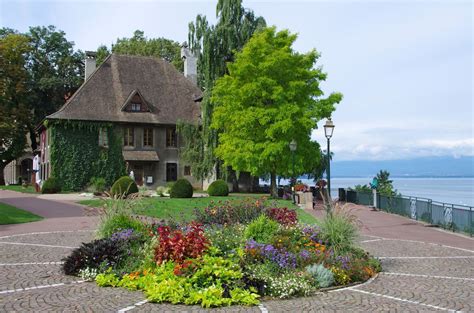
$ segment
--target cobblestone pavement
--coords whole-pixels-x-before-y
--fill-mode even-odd
[[[336,312],[397,312],[474,311],[474,249],[449,247],[436,244],[371,236],[361,236],[360,245],[381,259],[384,270],[377,278],[358,286],[326,292],[322,292],[310,297],[285,300],[264,301],[261,307],[231,307],[212,310],[218,312]],[[127,311],[144,312],[203,312],[203,308],[178,305],[146,303],[142,292],[131,292],[118,288],[99,288],[93,283],[82,281],[78,278],[63,275],[60,270],[61,260],[75,247],[92,239],[93,235],[92,231],[76,231],[40,232],[30,234],[0,236],[0,312],[123,312]]]
[[[474,240],[428,228],[423,225],[401,217],[381,212],[373,212],[362,206],[352,206],[363,225],[360,246],[380,258],[384,271],[376,278],[362,285],[316,294],[310,297],[285,300],[263,301],[261,307],[231,307],[212,310],[218,312],[418,312],[455,311],[474,312]],[[92,240],[97,218],[86,214],[82,207],[69,203],[40,199],[11,192],[1,191],[0,198],[4,201],[36,213],[47,213],[43,221],[17,225],[4,225],[0,227],[0,312],[203,312],[202,307],[165,304],[148,304],[142,292],[132,292],[118,288],[98,288],[94,283],[81,281],[78,277],[65,276],[61,271],[61,260],[82,243]],[[319,217],[322,212],[309,212]]]

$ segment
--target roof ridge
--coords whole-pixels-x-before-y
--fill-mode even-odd
[[[145,59],[150,59],[160,61],[164,61],[170,64],[173,64],[162,57],[149,56],[139,55],[124,54],[116,53],[111,53],[111,55],[122,57],[140,58]]]

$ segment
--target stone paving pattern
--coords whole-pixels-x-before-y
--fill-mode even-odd
[[[409,312],[432,312],[437,310],[433,306],[451,310],[474,311],[474,253],[447,247],[400,240],[385,240],[373,241],[374,237],[362,237],[362,246],[378,256],[440,257],[461,256],[466,258],[446,259],[382,259],[384,272],[371,282],[350,288],[328,292],[321,292],[310,297],[285,300],[264,301],[263,305],[270,312],[340,312],[349,310],[355,312],[386,312],[390,311]],[[75,283],[81,278],[62,275],[59,264],[7,265],[11,263],[40,262],[58,262],[72,250],[60,247],[29,246],[6,244],[6,242],[77,246],[84,241],[89,241],[94,233],[81,231],[46,234],[38,234],[0,238],[0,278],[0,312],[38,312],[46,311],[69,312],[114,312],[133,305],[145,299],[142,292],[131,292],[118,288],[100,288],[90,282]],[[130,310],[138,312],[200,312],[207,311],[198,306],[191,306],[145,303]],[[218,312],[261,312],[258,307],[231,307],[212,310]],[[398,275],[393,275],[389,273],[419,274],[424,275],[457,277],[463,279],[452,279]],[[31,290],[17,290],[24,288],[56,284],[65,282],[65,285]],[[16,290],[15,292],[1,293],[6,290]]]
[[[263,307],[230,307],[211,310],[218,312],[397,312],[474,311],[474,240],[427,227],[405,218],[381,212],[375,212],[361,206],[352,206],[362,225],[361,247],[382,259],[383,271],[376,279],[360,285],[328,292],[321,292],[309,297],[284,300],[262,301]],[[100,288],[91,282],[80,282],[80,278],[62,275],[60,264],[21,264],[26,263],[59,262],[75,247],[92,239],[98,218],[85,215],[86,210],[75,204],[34,198],[34,196],[0,191],[0,201],[7,199],[12,205],[36,212],[47,210],[48,206],[53,207],[43,221],[17,225],[0,225],[0,312],[117,312],[126,308],[133,312],[202,312],[209,311],[197,306],[146,303],[139,306],[133,306],[145,299],[143,292],[133,292],[118,288]],[[308,211],[319,217],[323,212]]]

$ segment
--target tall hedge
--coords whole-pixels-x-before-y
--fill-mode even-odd
[[[71,190],[75,191],[84,189],[92,177],[103,177],[106,181],[106,186],[111,186],[117,178],[125,175],[125,165],[122,154],[122,140],[121,133],[119,128],[110,123],[103,123],[80,121],[49,121],[48,125],[51,129],[51,145],[50,156],[51,160],[52,174],[62,185],[62,190]],[[98,142],[99,128],[106,128],[108,131],[108,148],[100,147]]]

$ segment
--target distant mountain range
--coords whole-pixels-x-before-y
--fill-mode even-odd
[[[462,157],[458,158],[450,157],[428,157],[415,159],[397,160],[371,161],[368,160],[362,161],[334,161],[331,165],[331,177],[359,177],[374,176],[380,169],[388,170],[392,177],[474,177],[474,157]]]

